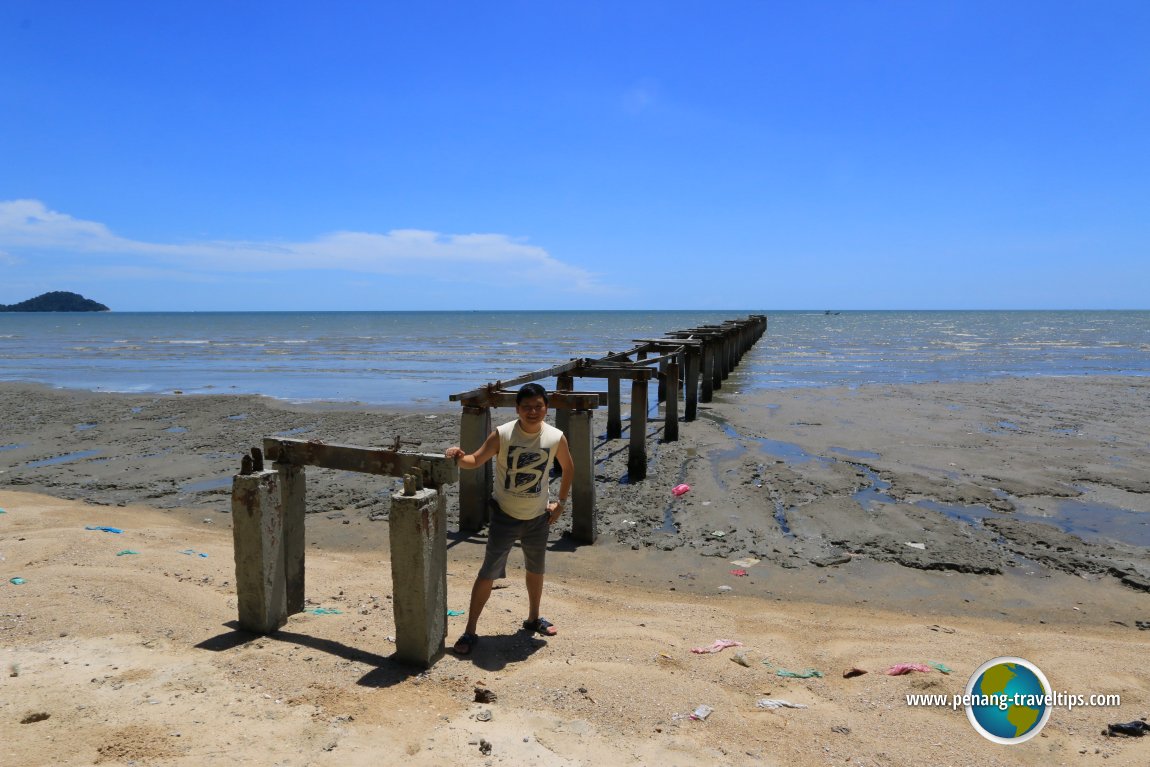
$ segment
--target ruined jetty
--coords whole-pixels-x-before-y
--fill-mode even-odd
[[[554,389],[549,391],[550,408],[555,411],[555,425],[565,433],[575,464],[575,479],[572,488],[572,538],[581,543],[593,543],[598,535],[594,507],[593,412],[606,406],[608,440],[623,438],[622,389],[624,380],[630,383],[630,413],[628,433],[628,474],[631,482],[646,478],[650,382],[657,381],[657,403],[664,403],[664,440],[678,440],[681,396],[683,421],[695,421],[699,402],[710,402],[747,351],[767,332],[767,316],[754,314],[746,318],[665,333],[663,338],[632,339],[636,346],[622,353],[610,352],[601,358],[579,358],[504,381],[496,381],[449,397],[462,405],[460,448],[469,453],[478,449],[492,430],[492,409],[515,406],[516,389],[526,383],[554,379]],[[480,530],[487,522],[493,474],[491,465],[461,474],[459,479],[460,529],[466,531]],[[607,391],[579,391],[576,386],[578,379],[606,379]]]

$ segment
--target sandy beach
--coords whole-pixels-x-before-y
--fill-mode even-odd
[[[439,451],[458,441],[458,413],[287,404],[258,397],[109,395],[0,384],[0,645],[4,651],[2,764],[320,765],[391,764],[962,765],[1147,764],[1150,740],[1102,736],[1106,724],[1150,716],[1142,621],[1150,621],[1150,381],[1143,378],[1051,377],[968,383],[740,392],[730,385],[668,444],[652,419],[648,479],[625,483],[626,443],[598,441],[595,452],[600,540],[593,546],[573,546],[566,517],[553,530],[544,612],[561,631],[546,641],[517,632],[526,602],[519,557],[482,617],[482,641],[472,658],[448,656],[423,673],[393,662],[387,530],[389,480],[308,469],[308,600],[320,612],[294,616],[275,637],[255,637],[237,631],[229,508],[230,482],[243,452],[272,434],[370,446],[418,438],[420,451]],[[1039,737],[1015,747],[994,744],[977,735],[961,709],[907,706],[907,693],[961,694],[977,666],[1000,655],[1024,657],[1042,669],[1057,692],[1121,695],[1121,706],[1057,708]],[[448,607],[462,611],[482,552],[482,537],[450,534]],[[886,668],[905,663],[940,663],[953,671],[887,676]],[[743,644],[708,655],[690,652],[720,638]],[[757,709],[763,698],[782,699],[806,708]],[[497,694],[493,703],[475,703],[477,685]],[[824,675],[792,679],[777,672],[808,669]],[[456,530],[457,503],[449,490],[449,530]],[[704,704],[714,711],[702,721],[687,716]],[[449,618],[450,642],[466,617]],[[692,489],[678,499],[669,490],[680,482]]]

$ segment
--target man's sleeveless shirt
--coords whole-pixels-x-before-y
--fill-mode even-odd
[[[517,419],[497,427],[500,440],[499,452],[496,457],[496,467],[493,494],[495,500],[506,514],[517,519],[528,520],[545,513],[548,500],[549,471],[563,435],[562,431],[546,423],[541,424],[541,430],[535,434],[528,434],[521,429]]]

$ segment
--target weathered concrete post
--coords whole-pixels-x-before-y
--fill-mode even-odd
[[[233,477],[232,500],[233,534],[238,602],[238,621],[241,628],[255,633],[270,634],[285,624],[288,616],[287,608],[284,548],[284,512],[278,471],[270,470],[249,474],[238,474]]]
[[[592,544],[597,540],[597,524],[595,512],[595,470],[593,456],[593,414],[591,410],[575,410],[570,413],[569,426],[567,437],[574,464],[574,476],[571,490],[572,500],[572,537],[578,542]]]
[[[711,339],[710,344],[712,348],[713,365],[712,368],[712,387],[713,391],[721,390],[723,381],[725,374],[723,369],[725,364],[724,343],[722,335],[716,335]]]
[[[283,512],[284,575],[286,580],[286,608],[289,616],[303,611],[305,602],[305,530],[306,490],[305,467],[278,462],[272,465],[279,475],[280,490]]]
[[[606,435],[608,439],[617,439],[622,437],[621,408],[621,391],[620,378],[612,375],[608,380],[608,411]]]
[[[714,348],[711,339],[705,339],[702,348],[702,360],[703,366],[701,388],[701,402],[708,403],[713,400],[714,382],[714,373],[715,359]]]
[[[570,410],[566,408],[559,408],[555,410],[555,426],[566,434],[568,433],[568,425],[570,414]],[[574,390],[574,377],[567,374],[556,376],[556,392],[569,392]]]
[[[461,472],[459,494],[459,528],[464,531],[478,531],[487,523],[492,480],[492,469],[489,461],[487,464],[474,470]],[[461,418],[460,447],[467,453],[472,453],[482,445],[492,430],[491,408],[487,407],[474,407],[464,406]]]
[[[659,360],[658,368],[659,372],[657,391],[657,404],[665,401],[667,397],[668,382],[666,378],[666,373],[668,362],[669,361],[665,358]]]
[[[633,482],[646,478],[647,466],[646,440],[648,400],[648,383],[645,378],[641,377],[632,380],[630,434],[628,460],[628,475]]]
[[[396,628],[396,659],[429,668],[444,653],[446,632],[446,496],[433,488],[423,488],[410,495],[403,494],[392,497],[389,521],[394,620]]]
[[[672,359],[667,365],[665,374],[666,386],[665,419],[664,439],[669,442],[678,440],[679,436],[678,404],[679,386],[679,363]]]
[[[685,412],[684,417],[687,422],[694,421],[697,417],[697,409],[699,396],[700,350],[696,347],[691,347],[686,350],[685,402]]]

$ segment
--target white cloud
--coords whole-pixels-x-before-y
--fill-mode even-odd
[[[92,246],[101,247],[117,240],[105,226],[99,223],[83,221],[48,209],[43,203],[37,200],[14,200],[0,203],[0,241],[8,246],[61,247]]]
[[[545,249],[502,234],[446,234],[422,230],[398,229],[383,233],[339,231],[304,242],[212,241],[178,244],[144,242],[116,236],[105,224],[83,220],[51,210],[38,200],[0,201],[0,247],[75,254],[109,254],[137,260],[139,269],[158,263],[198,272],[250,272],[300,270],[339,270],[358,273],[415,276],[459,282],[507,283],[512,282],[543,285],[560,292],[593,293],[613,292],[592,273],[554,258]]]

